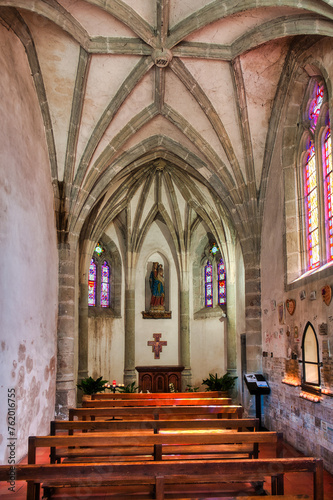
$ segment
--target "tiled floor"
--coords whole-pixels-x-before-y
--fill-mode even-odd
[[[285,480],[285,494],[306,494],[311,495],[312,489],[312,484],[311,477],[304,473],[286,475]],[[25,500],[26,496],[26,486],[24,482],[18,482],[16,485],[16,491],[12,492],[8,491],[8,484],[4,483],[0,483],[0,496],[1,500]],[[57,495],[57,498],[72,500],[77,499],[88,500],[107,500],[112,498],[105,494],[105,490],[99,491],[95,487],[93,496],[85,490],[82,490],[76,494],[72,494],[68,495],[63,492],[62,496]],[[324,500],[333,500],[333,476],[324,470]],[[260,458],[274,458],[274,450],[264,445],[261,447]],[[302,455],[289,445],[285,444],[284,457],[295,457]],[[38,463],[48,463],[48,454],[45,450],[38,454]],[[191,500],[206,500],[208,497],[202,496],[197,492],[195,497]],[[209,500],[218,500],[219,497],[209,497]],[[23,459],[21,463],[27,463],[27,459]]]

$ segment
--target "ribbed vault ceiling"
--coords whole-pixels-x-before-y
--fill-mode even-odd
[[[102,196],[110,196],[110,200],[105,199],[100,222],[101,228],[122,203],[120,193],[109,188],[113,180],[122,171],[132,175],[158,158],[163,158],[183,170],[194,169],[215,195],[242,239],[249,233],[258,237],[265,189],[278,123],[296,58],[323,36],[333,37],[333,8],[330,1],[306,0],[269,1],[199,0],[0,0],[0,17],[4,26],[10,29],[21,41],[27,54],[44,122],[52,176],[57,204],[59,231],[78,234],[89,212]],[[156,199],[146,214],[144,208],[135,215],[146,221],[165,209],[164,221],[183,233],[178,245],[186,245],[186,224],[179,220],[177,202],[171,212]],[[196,184],[181,193],[191,212],[207,217],[205,201]],[[150,177],[146,170],[141,182],[131,182],[132,196]],[[170,201],[177,182],[182,183],[179,172],[175,172],[170,183]],[[163,182],[168,186],[168,170],[163,173]],[[141,243],[133,236],[133,248]],[[157,179],[154,170],[151,178]]]

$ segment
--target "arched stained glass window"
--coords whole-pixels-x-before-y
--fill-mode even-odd
[[[307,117],[305,117],[303,125],[307,136],[304,167],[305,220],[306,224],[305,231],[305,237],[307,253],[307,271],[318,269],[320,265],[333,260],[333,222],[332,199],[333,185],[332,162],[332,145],[327,100],[324,84],[312,81],[309,86],[310,98]]]
[[[319,244],[318,212],[318,191],[316,167],[316,159],[315,150],[313,142],[310,142],[307,152],[307,157],[305,167],[305,196],[306,210],[307,232],[308,262],[309,269],[313,269],[319,266],[320,261]]]
[[[205,307],[213,307],[213,277],[212,279],[213,273],[213,268],[210,262],[211,261],[207,261],[207,265],[205,267]]]
[[[217,266],[218,289],[218,305],[222,305],[226,304],[226,278],[225,265],[222,258],[221,257],[220,261]]]
[[[89,269],[88,290],[88,305],[91,306],[96,306],[96,287],[97,271],[97,267],[94,261],[94,259],[91,259],[91,261]]]
[[[325,135],[323,150],[324,185],[325,207],[325,225],[326,229],[327,251],[327,260],[329,261],[333,260],[333,216],[332,205],[333,183],[332,160],[332,149],[331,132],[329,127]]]
[[[104,261],[102,266],[101,267],[101,299],[100,303],[101,307],[109,307],[110,303],[110,269],[106,261]]]

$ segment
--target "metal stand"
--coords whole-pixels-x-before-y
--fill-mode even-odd
[[[256,393],[258,394],[255,395],[256,409],[256,418],[260,419],[259,420],[259,430],[262,430],[261,419],[261,394]]]

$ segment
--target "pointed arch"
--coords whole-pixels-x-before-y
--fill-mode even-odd
[[[319,349],[319,345],[317,335],[313,326],[309,321],[305,327],[302,340],[302,388],[310,390],[314,390],[320,386],[320,370]]]

